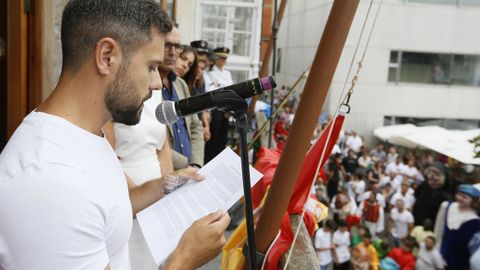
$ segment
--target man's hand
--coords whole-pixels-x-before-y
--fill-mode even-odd
[[[225,243],[225,238],[224,233],[230,222],[230,218],[227,213],[223,214],[221,211],[217,211],[206,216],[194,222],[191,227],[186,230],[181,239],[177,247],[165,266],[164,270],[175,269],[195,269],[206,263],[218,255]]]

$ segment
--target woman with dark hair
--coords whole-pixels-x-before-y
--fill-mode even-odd
[[[195,50],[190,46],[184,44],[184,49],[177,59],[175,69],[175,73],[179,76],[183,78],[187,84],[189,88],[191,95],[197,94],[192,91],[196,76],[198,69],[197,71],[198,56]]]
[[[184,79],[188,86],[191,96],[197,95],[205,93],[205,85],[203,79],[203,73],[206,67],[206,60],[198,55],[194,48],[188,45],[184,45],[184,49],[177,59],[175,69],[176,74]],[[203,128],[204,140],[207,141],[211,138],[210,129],[210,117],[209,112],[205,111],[198,114],[198,117],[202,120]]]

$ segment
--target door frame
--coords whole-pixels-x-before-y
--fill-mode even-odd
[[[43,0],[37,0],[34,2],[30,0],[7,0],[7,107],[7,139],[11,136],[26,115],[38,105],[42,99],[42,84],[43,80],[42,73],[42,31],[43,21],[42,17],[43,5]]]

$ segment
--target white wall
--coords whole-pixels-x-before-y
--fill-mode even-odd
[[[367,53],[357,86],[351,100],[352,111],[347,118],[345,128],[354,129],[365,135],[371,135],[374,128],[383,125],[383,119],[385,115],[444,118],[480,119],[480,106],[476,105],[480,99],[480,87],[443,86],[424,84],[396,84],[387,82],[389,58],[391,50],[467,54],[480,55],[480,36],[477,29],[480,24],[480,8],[440,5],[407,3],[403,0],[384,0]],[[281,72],[276,74],[280,85],[292,85],[313,59],[333,1],[307,0],[309,1],[289,1],[284,19],[280,28],[278,46],[282,49]],[[358,9],[327,99],[325,108],[332,113],[337,107],[356,44],[370,1],[362,0]],[[359,61],[379,2],[375,1],[361,46],[355,62]],[[356,64],[352,72],[356,72]]]
[[[186,44],[190,44],[191,41],[197,39],[195,36],[195,31],[196,13],[195,13],[197,5],[197,0],[183,0],[179,1],[177,0],[177,11],[176,18],[182,37],[182,43]]]

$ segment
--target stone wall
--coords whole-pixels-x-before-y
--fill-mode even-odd
[[[43,20],[44,27],[43,28],[43,67],[42,71],[43,79],[43,100],[51,93],[57,82],[61,71],[62,58],[60,36],[61,17],[65,6],[68,0],[52,0],[50,1],[44,1]]]

